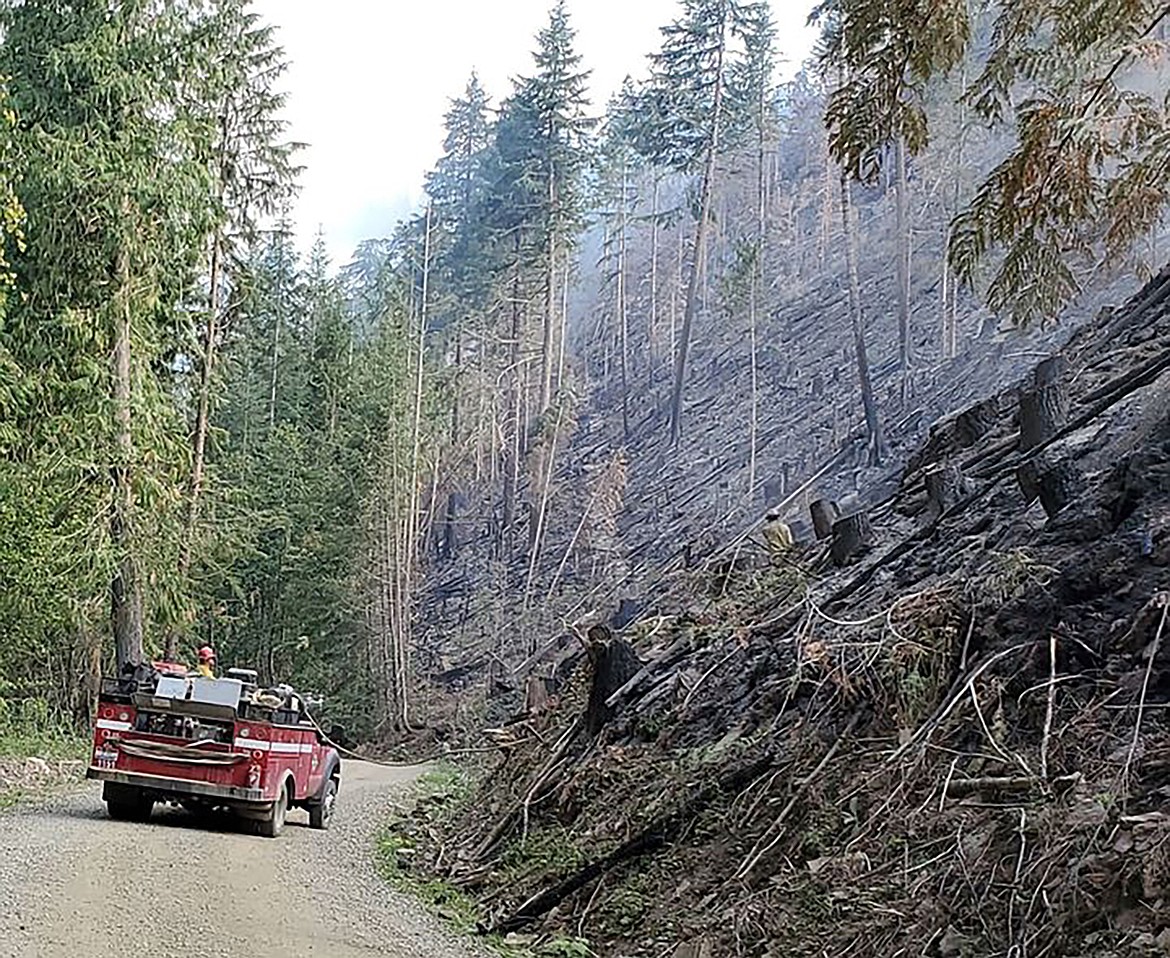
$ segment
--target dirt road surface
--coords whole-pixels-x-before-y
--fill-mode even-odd
[[[392,891],[376,874],[372,859],[375,833],[387,819],[394,795],[416,775],[414,771],[347,762],[336,815],[329,832],[310,831],[304,811],[292,812],[284,834],[278,839],[255,838],[229,822],[202,823],[183,812],[158,806],[151,824],[142,825],[109,821],[96,786],[45,803],[0,814],[0,957],[7,958],[115,958],[138,955],[154,958],[372,958],[477,958],[482,953],[447,933],[414,902]]]

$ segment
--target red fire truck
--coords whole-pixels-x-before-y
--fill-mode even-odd
[[[282,832],[289,807],[307,808],[311,827],[323,829],[329,826],[340,783],[340,757],[311,719],[300,696],[287,686],[260,688],[251,670],[230,670],[224,678],[205,678],[168,663],[153,663],[103,683],[95,724],[93,753],[86,777],[103,781],[103,797],[111,819],[147,821],[157,801],[176,803],[192,810],[225,809],[252,821],[260,834],[274,838]]]

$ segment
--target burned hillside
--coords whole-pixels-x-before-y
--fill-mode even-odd
[[[1167,270],[1119,309],[1104,310],[1014,383],[935,423],[890,491],[847,501],[835,536],[863,509],[867,520],[858,555],[835,557],[831,541],[806,541],[790,554],[768,555],[755,542],[733,540],[663,585],[671,599],[612,636],[594,632],[593,662],[626,645],[638,656],[606,679],[604,722],[592,732],[598,670],[580,660],[556,706],[494,735],[502,754],[441,836],[419,830],[415,860],[482,900],[491,929],[514,932],[561,928],[606,945],[603,954],[884,955],[919,954],[1139,955],[1166,952],[1170,909],[1170,647],[1166,569],[1170,562],[1170,275]],[[811,498],[837,496],[823,483]]]

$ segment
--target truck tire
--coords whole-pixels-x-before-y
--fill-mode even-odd
[[[259,820],[257,830],[261,836],[271,838],[277,837],[283,832],[288,810],[288,788],[285,784],[281,789],[279,796],[273,804],[265,818]]]
[[[116,821],[145,822],[149,820],[153,811],[154,801],[145,795],[141,790],[128,786],[115,783],[107,783],[103,790],[103,797],[106,803],[109,817]]]
[[[330,777],[325,783],[320,801],[308,806],[310,828],[322,830],[328,829],[333,815],[338,789],[338,780],[334,777]]]

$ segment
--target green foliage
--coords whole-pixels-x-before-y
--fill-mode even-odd
[[[1120,260],[1153,229],[1170,201],[1170,98],[1141,81],[1141,64],[1154,63],[1154,75],[1164,65],[1166,50],[1155,34],[1170,12],[1161,2],[1096,3],[1091,0],[1028,0],[996,7],[988,41],[990,50],[961,96],[989,125],[1013,124],[1017,144],[989,173],[953,226],[949,255],[959,277],[969,284],[986,283],[988,304],[1018,325],[1053,319],[1081,289],[1077,276],[1084,265]],[[826,0],[816,11],[824,26],[823,59],[843,77],[827,108],[831,151],[853,176],[868,183],[875,180],[895,139],[902,138],[913,155],[923,151],[930,137],[925,102],[926,87],[968,58],[976,35],[972,7],[964,0],[906,0],[893,4],[871,0]]]
[[[56,712],[53,705],[44,697],[33,697],[10,701],[0,697],[0,758],[38,757],[48,759],[81,759],[88,753],[90,741],[80,736],[69,718]]]
[[[154,622],[166,623],[178,610],[173,548],[186,469],[186,445],[174,394],[180,357],[189,337],[189,318],[180,301],[198,273],[204,238],[215,217],[207,199],[210,177],[205,161],[211,128],[189,108],[180,80],[195,67],[189,46],[196,11],[182,5],[133,3],[111,12],[106,4],[80,1],[54,4],[4,4],[0,70],[9,76],[15,120],[11,139],[20,170],[18,188],[31,241],[11,253],[16,289],[0,331],[0,362],[5,368],[3,458],[0,462],[0,515],[28,517],[26,529],[6,523],[0,538],[0,581],[13,586],[0,601],[0,621],[13,627],[18,662],[90,649],[106,603],[116,554],[110,528],[113,476],[131,475],[136,508],[153,517],[124,548],[154,581],[148,612]],[[133,453],[115,444],[113,342],[123,320],[131,327],[130,410]],[[71,698],[77,683],[71,678],[61,691]]]
[[[651,57],[651,80],[627,98],[625,128],[638,152],[657,165],[687,173],[698,170],[711,150],[733,147],[753,125],[751,121],[760,98],[760,88],[769,85],[773,55],[773,31],[768,4],[741,0],[682,0],[682,15],[663,29],[662,49]]]

